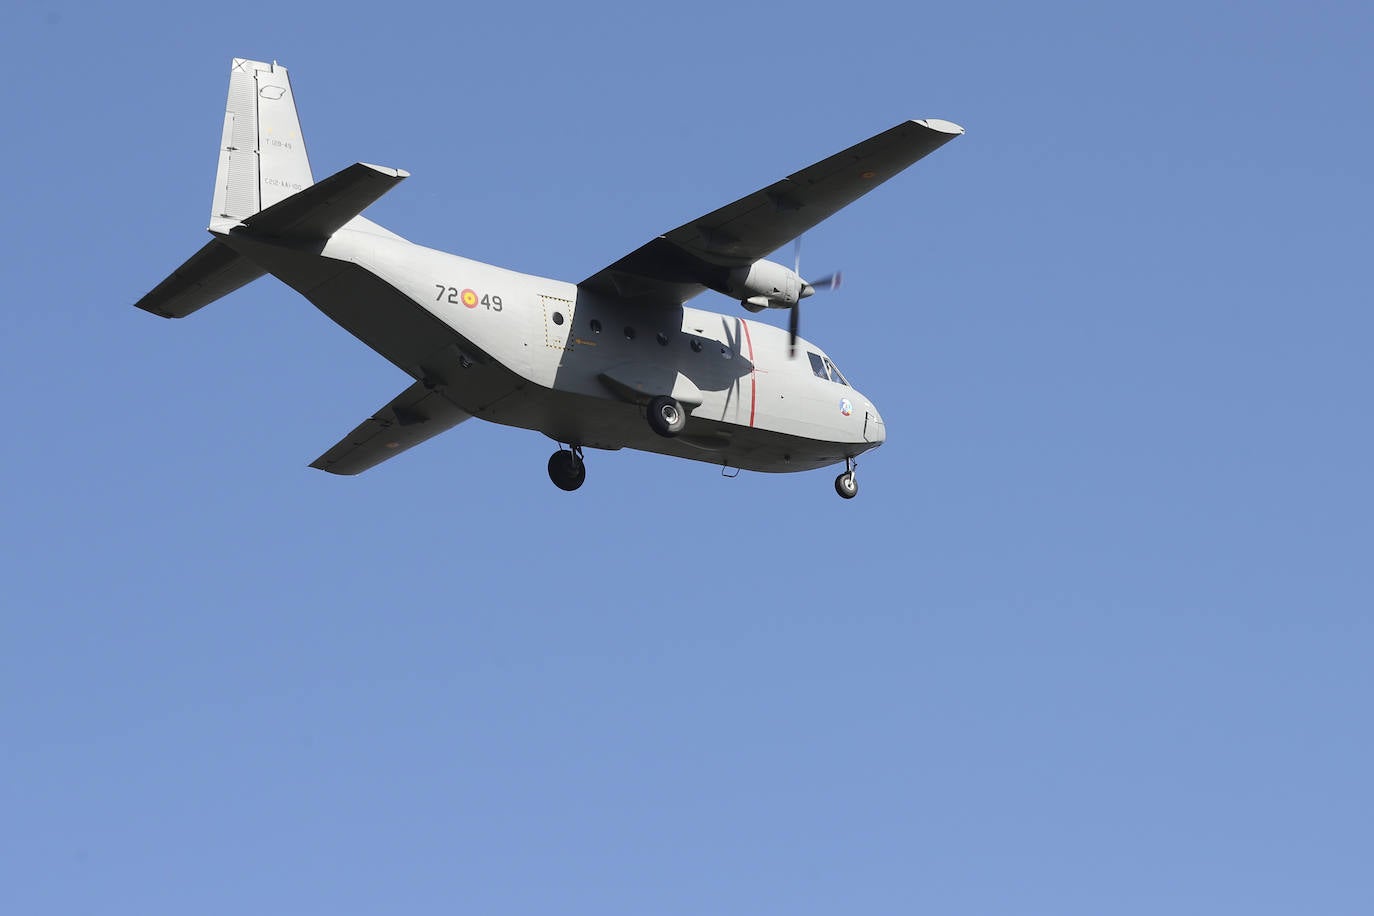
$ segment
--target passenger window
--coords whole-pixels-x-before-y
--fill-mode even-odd
[[[669,338],[667,334],[663,332],[659,332],[656,336],[657,342],[662,346],[668,346]]]
[[[703,349],[700,339],[693,338],[690,342],[690,346],[693,351],[700,353]]]
[[[816,353],[808,351],[808,356],[815,375],[822,379],[829,380],[829,376],[826,369],[825,363],[822,358]]]

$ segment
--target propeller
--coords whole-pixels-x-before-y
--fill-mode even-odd
[[[837,289],[841,286],[843,274],[839,270],[827,276],[807,283],[815,291],[829,291]]]
[[[800,300],[820,291],[832,291],[840,287],[842,280],[842,272],[837,271],[822,278],[810,282],[802,280],[803,285],[795,302],[789,308],[789,357],[794,358],[796,354],[796,345],[799,333]],[[801,243],[800,235],[794,242],[794,272],[800,279]]]

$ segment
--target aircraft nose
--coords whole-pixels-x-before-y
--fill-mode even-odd
[[[876,444],[882,444],[886,440],[885,426],[880,414],[871,402],[867,402],[865,421],[865,438]]]

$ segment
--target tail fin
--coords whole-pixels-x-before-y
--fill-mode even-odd
[[[236,231],[279,238],[326,239],[344,225],[382,235],[400,238],[358,214],[408,173],[357,163],[315,185],[304,144],[287,70],[279,65],[235,58],[231,65],[230,83],[209,230],[217,236],[135,304],[139,308],[167,318],[182,318],[263,275],[264,271],[221,239]]]
[[[230,82],[210,220],[210,230],[223,232],[314,183],[307,157],[287,70],[279,65],[236,58],[231,63]],[[135,304],[139,308],[167,318],[186,316],[266,273],[218,239],[213,239]]]
[[[287,70],[279,65],[237,58],[232,61],[227,105],[211,214],[212,224],[218,219],[241,221],[314,184]]]

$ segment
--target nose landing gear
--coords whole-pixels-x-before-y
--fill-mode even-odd
[[[853,499],[857,494],[856,463],[852,457],[847,457],[846,462],[846,471],[840,474],[835,480],[835,488],[838,495],[845,499]]]
[[[581,447],[574,445],[565,450],[561,448],[552,455],[548,462],[548,473],[554,485],[565,491],[576,491],[586,479],[586,470]]]

